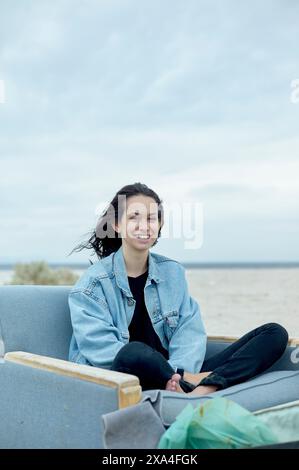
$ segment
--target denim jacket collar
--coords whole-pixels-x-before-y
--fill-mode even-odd
[[[129,286],[127,273],[124,258],[122,245],[113,255],[112,266],[116,280],[117,285],[125,292],[128,297],[132,296]],[[163,280],[160,275],[157,263],[150,251],[149,250],[148,261],[148,276],[147,281],[145,287],[150,284],[151,284],[152,280],[157,283]]]

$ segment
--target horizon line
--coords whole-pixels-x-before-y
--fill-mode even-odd
[[[210,261],[212,262],[207,261],[203,262],[198,261],[182,261],[174,260],[177,261],[185,267],[190,269],[194,268],[217,267],[299,267],[299,261]],[[58,268],[62,267],[76,269],[84,269],[89,267],[92,263],[76,262],[71,263],[55,262],[50,262],[44,261],[48,266],[54,268]],[[8,270],[13,269],[15,265],[20,264],[30,264],[36,262],[41,262],[37,260],[38,261],[18,261],[14,262],[0,263],[0,270]],[[94,264],[100,260],[92,260]]]

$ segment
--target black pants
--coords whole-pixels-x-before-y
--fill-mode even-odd
[[[196,372],[213,372],[200,381],[200,385],[215,385],[219,390],[245,381],[261,373],[267,369],[279,359],[285,350],[288,340],[288,333],[282,326],[276,323],[267,323],[249,332],[233,343],[224,350],[204,361],[201,370]],[[162,354],[142,342],[134,341],[124,346],[118,353],[113,362],[111,370],[132,374],[138,377],[143,390],[158,389],[165,389],[166,383],[175,372]],[[182,380],[181,385],[184,391],[189,391],[195,388]]]

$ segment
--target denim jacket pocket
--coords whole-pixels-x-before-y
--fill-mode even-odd
[[[176,310],[172,310],[163,313],[163,318],[165,323],[169,328],[173,329],[177,327],[179,319],[179,312]]]

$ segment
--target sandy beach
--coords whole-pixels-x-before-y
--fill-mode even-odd
[[[274,269],[211,269],[191,270],[187,271],[187,276],[190,294],[198,301],[208,334],[241,335],[254,328],[266,322],[277,322],[283,325],[288,331],[290,337],[299,337],[299,268],[276,268]]]
[[[185,270],[190,294],[199,304],[203,319],[208,335],[228,335],[239,336],[260,325],[267,322],[277,322],[281,324],[288,330],[290,337],[299,337],[299,268],[290,268],[228,269],[195,269]],[[11,271],[0,271],[0,284],[8,282],[11,276]],[[81,275],[83,271],[75,270],[76,274]]]

